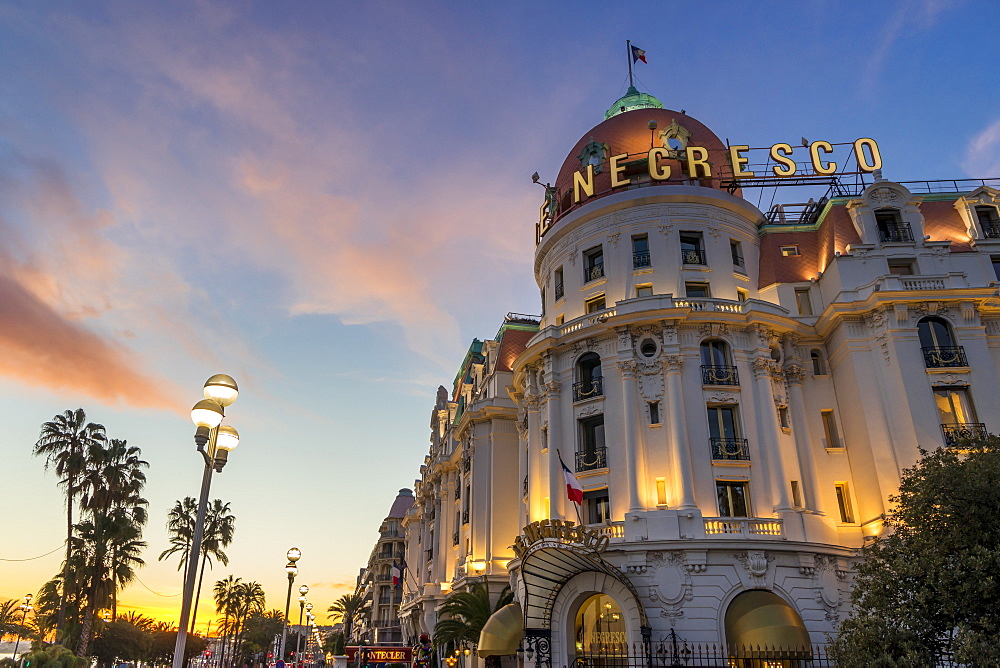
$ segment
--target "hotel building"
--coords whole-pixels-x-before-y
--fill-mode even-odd
[[[748,162],[699,121],[631,88],[570,151],[552,186],[548,184],[536,235],[534,271],[544,307],[537,322],[509,315],[495,340],[473,343],[450,392],[441,388],[431,416],[431,443],[404,526],[411,557],[400,612],[406,637],[433,631],[438,608],[448,593],[484,580],[494,592],[510,583],[517,602],[491,617],[479,646],[480,657],[522,655],[543,668],[648,651],[659,642],[779,646],[807,653],[848,614],[853,558],[867,539],[880,533],[889,498],[919,453],[1000,428],[1000,298],[997,293],[1000,258],[1000,180],[893,182],[883,177],[877,150],[865,143],[853,169],[831,167],[834,145],[795,148],[793,182],[823,187],[827,194],[799,205],[777,205],[763,213],[745,194],[781,183],[773,165]],[[584,488],[582,505],[568,501],[563,463]]]

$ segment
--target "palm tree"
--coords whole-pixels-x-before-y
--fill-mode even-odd
[[[22,622],[24,618],[24,613],[21,609],[22,601],[17,599],[10,599],[0,604],[0,642],[7,635],[24,635],[26,629]]]
[[[452,646],[459,642],[465,641],[474,645],[478,644],[481,631],[486,622],[492,614],[513,600],[513,594],[508,586],[501,591],[495,605],[491,605],[489,590],[486,583],[481,582],[474,585],[471,589],[450,594],[441,608],[439,619],[434,631],[434,641],[436,645]]]
[[[328,609],[330,619],[335,622],[342,619],[344,626],[344,636],[348,643],[351,639],[354,620],[362,609],[365,603],[364,597],[358,593],[341,595]]]
[[[178,500],[168,513],[167,523],[166,525],[171,547],[161,553],[157,559],[161,561],[179,553],[181,557],[178,570],[184,569],[184,577],[186,581],[186,569],[195,527],[197,511],[197,502],[195,498],[188,496],[182,500]]]
[[[213,589],[217,613],[223,615],[223,619],[219,626],[222,636],[219,654],[219,666],[223,665],[223,660],[228,639],[233,628],[233,620],[239,588],[243,578],[235,578],[231,574],[227,578],[216,582]]]
[[[67,520],[66,551],[58,611],[57,630],[61,630],[65,621],[66,599],[72,594],[66,588],[72,581],[68,572],[71,561],[71,545],[73,534],[73,512],[80,483],[79,479],[85,467],[87,451],[93,446],[102,444],[106,441],[105,430],[102,425],[88,422],[84,410],[80,407],[76,411],[66,410],[63,414],[55,416],[51,421],[43,423],[39,437],[34,447],[34,454],[46,456],[46,468],[53,467],[60,479],[59,484],[65,486],[67,502]]]
[[[206,564],[211,565],[213,558],[224,565],[228,565],[229,561],[227,556],[223,549],[229,546],[233,540],[235,529],[235,517],[231,512],[230,502],[223,503],[220,499],[215,499],[207,509],[201,549],[201,565],[196,592],[196,597],[191,620],[191,633],[194,633],[201,588]]]

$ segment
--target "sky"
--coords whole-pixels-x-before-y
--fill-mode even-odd
[[[449,388],[472,338],[492,338],[507,312],[538,313],[540,300],[532,274],[533,234],[542,192],[529,175],[552,181],[568,152],[627,88],[626,39],[645,50],[648,63],[636,63],[637,86],[703,122],[730,143],[763,146],[806,138],[843,142],[869,136],[879,141],[887,179],[1000,178],[1000,89],[995,85],[996,41],[984,37],[1000,27],[1000,5],[994,2],[888,1],[875,3],[479,2],[94,2],[0,2],[0,403],[3,538],[0,542],[0,600],[34,592],[60,568],[66,514],[56,478],[32,452],[41,424],[67,409],[82,408],[112,436],[139,446],[148,462],[149,544],[138,580],[120,595],[120,607],[170,621],[179,617],[181,583],[176,561],[156,561],[167,545],[165,514],[177,499],[198,493],[202,465],[188,413],[210,375],[227,372],[239,382],[240,398],[226,411],[242,442],[212,486],[212,497],[229,501],[238,520],[228,568],[217,564],[207,577],[198,630],[213,617],[209,584],[230,574],[263,584],[270,609],[283,606],[285,550],[302,549],[299,579],[320,612],[353,587],[398,489],[412,486],[428,448],[430,414],[438,384]]]

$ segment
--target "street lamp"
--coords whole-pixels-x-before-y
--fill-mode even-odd
[[[296,641],[296,658],[298,659],[301,652],[301,634],[303,623],[303,618],[306,601],[306,595],[309,591],[309,587],[306,585],[302,585],[299,589],[300,596],[298,600],[300,605],[300,618],[299,625],[300,629]]]
[[[209,377],[204,386],[204,399],[195,404],[191,412],[191,419],[197,427],[194,440],[204,460],[204,471],[194,533],[191,544],[183,593],[181,613],[173,659],[173,668],[183,668],[187,632],[204,528],[208,498],[213,470],[220,473],[228,460],[229,452],[236,448],[239,442],[238,432],[231,426],[220,425],[225,415],[224,409],[233,403],[238,395],[237,383],[229,376],[222,373]]]
[[[16,660],[19,643],[28,612],[32,611],[31,601],[34,596],[30,593],[25,595],[25,602],[18,607],[23,611],[21,627],[18,631],[18,633],[13,654],[13,659]]]
[[[288,619],[293,582],[298,571],[296,563],[301,557],[301,552],[296,546],[288,550],[286,554],[288,561],[285,568],[288,578],[288,585],[284,621],[280,646],[279,659],[284,662],[288,623]]]

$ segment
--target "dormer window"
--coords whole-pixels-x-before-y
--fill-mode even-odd
[[[1000,215],[996,206],[975,206],[975,212],[980,226],[986,238],[1000,238]]]
[[[884,208],[874,211],[880,242],[885,243],[905,243],[913,241],[911,230],[908,223],[903,222],[900,210],[893,208]]]

